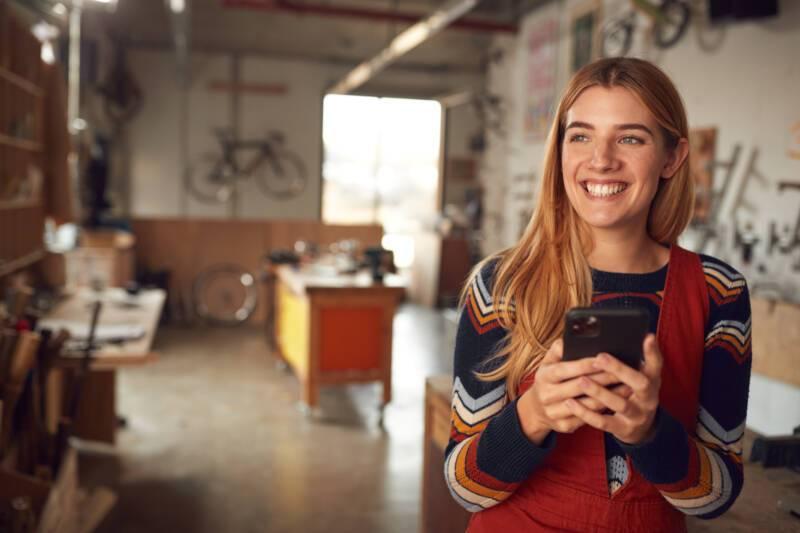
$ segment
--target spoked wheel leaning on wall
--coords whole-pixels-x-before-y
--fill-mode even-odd
[[[203,320],[216,325],[235,326],[246,322],[256,310],[258,302],[258,285],[254,276],[247,270],[239,265],[231,264],[221,264],[212,267],[198,275],[194,282],[192,294],[195,313]]]

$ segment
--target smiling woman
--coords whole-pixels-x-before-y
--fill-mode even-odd
[[[661,181],[672,178],[688,156],[688,140],[679,138],[660,126],[651,112],[634,93],[623,87],[595,86],[584,90],[567,112],[565,132],[562,148],[562,171],[565,190],[571,204],[581,219],[590,226],[593,238],[613,243],[615,247],[631,247],[646,240],[659,264],[646,265],[648,269],[659,265],[667,260],[667,250],[650,239],[646,239],[646,223],[651,205]]]
[[[468,531],[686,531],[685,515],[712,519],[729,509],[743,484],[741,449],[750,373],[750,309],[746,283],[740,274],[718,259],[682,250],[676,241],[690,221],[694,196],[688,168],[687,120],[681,98],[667,76],[654,65],[639,59],[615,58],[590,63],[575,74],[562,97],[550,131],[537,207],[519,243],[481,262],[465,287],[461,319],[456,340],[451,438],[446,452],[445,477],[455,500],[474,513]],[[563,349],[564,315],[571,307],[642,307],[650,317],[649,333],[642,344],[644,363],[638,370],[627,366],[599,345],[597,355],[573,361]]]

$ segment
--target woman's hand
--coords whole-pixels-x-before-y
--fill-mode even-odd
[[[606,409],[606,405],[600,400],[582,396],[586,394],[582,385],[582,379],[587,379],[603,390],[608,385],[617,384],[611,390],[615,397],[626,398],[632,394],[632,390],[626,384],[619,385],[620,379],[613,374],[600,370],[593,365],[596,358],[589,358],[573,361],[562,362],[563,352],[563,341],[557,340],[549,349],[536,372],[534,383],[520,398],[517,404],[518,414],[523,430],[530,440],[538,445],[553,431],[564,433],[571,433],[586,423],[582,419],[574,415],[564,401],[572,399],[588,412],[596,413]]]
[[[569,400],[565,402],[571,414],[576,418],[593,427],[611,433],[619,440],[628,444],[638,444],[648,439],[654,427],[654,421],[659,403],[659,395],[663,358],[654,335],[650,334],[644,340],[644,364],[640,371],[634,370],[608,354],[600,354],[594,359],[595,369],[603,371],[616,377],[618,381],[630,387],[633,393],[629,398],[600,386],[591,379],[579,378],[582,393],[614,412],[607,416],[587,407],[579,401]]]

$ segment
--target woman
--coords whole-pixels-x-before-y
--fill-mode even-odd
[[[664,73],[647,61],[618,57],[591,63],[575,74],[560,101],[549,136],[537,209],[518,244],[482,262],[465,288],[464,305],[456,341],[451,439],[446,452],[445,475],[453,497],[473,514],[469,532],[562,531],[686,531],[685,515],[712,519],[727,510],[739,494],[743,483],[741,451],[750,375],[750,307],[744,278],[720,260],[682,250],[675,243],[692,216],[693,190],[688,167],[687,119],[679,94]],[[586,306],[646,307],[651,315],[650,333],[644,342],[645,362],[638,372],[606,354],[576,361],[562,361],[563,317],[568,308]]]

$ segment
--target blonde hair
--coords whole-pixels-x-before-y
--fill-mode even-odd
[[[588,229],[571,206],[563,186],[561,152],[567,112],[584,90],[595,86],[625,88],[637,96],[653,115],[660,126],[666,150],[674,150],[681,138],[689,137],[685,110],[679,94],[670,79],[656,66],[646,61],[632,58],[607,58],[586,65],[573,76],[562,95],[548,137],[536,208],[520,240],[513,246],[483,260],[474,270],[472,276],[478,276],[486,264],[495,261],[491,294],[500,323],[506,331],[506,340],[491,359],[501,363],[489,371],[476,373],[483,380],[505,379],[509,398],[516,398],[522,379],[536,369],[549,346],[562,335],[564,313],[573,306],[590,306],[592,293],[591,271],[586,257],[593,247]],[[663,244],[673,244],[688,224],[692,215],[694,193],[688,165],[685,161],[671,179],[661,179],[648,216],[647,231],[652,239]],[[468,284],[462,294],[462,302],[466,300]]]

